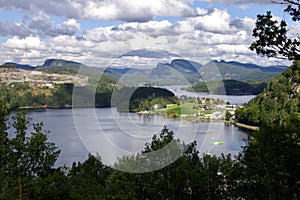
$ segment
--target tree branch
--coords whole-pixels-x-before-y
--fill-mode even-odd
[[[300,1],[297,0],[297,2],[293,0],[282,0],[285,2],[280,2],[272,0],[271,2],[273,3],[280,4],[285,4],[283,5],[291,4],[300,6]]]

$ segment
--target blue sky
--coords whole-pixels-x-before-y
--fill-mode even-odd
[[[153,0],[149,1],[135,0],[51,0],[47,1],[33,0],[24,1],[14,0],[2,0],[0,6],[0,64],[9,61],[35,65],[41,65],[46,58],[59,58],[81,62],[90,66],[104,67],[117,57],[127,52],[140,49],[165,50],[181,55],[183,58],[197,61],[203,64],[211,59],[254,63],[262,65],[281,64],[282,61],[263,58],[254,54],[247,48],[253,40],[252,33],[256,19],[256,15],[271,10],[278,19],[286,17],[283,5],[272,4],[269,0],[234,0],[230,1],[222,0]],[[297,34],[300,30],[299,26],[292,26],[291,32]],[[125,61],[134,63],[137,59],[129,58]],[[151,60],[144,60],[143,63],[151,63]]]

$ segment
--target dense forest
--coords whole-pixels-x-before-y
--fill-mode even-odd
[[[238,109],[236,113],[236,120],[239,122],[251,125],[267,125],[276,124],[280,125],[287,126],[288,122],[293,121],[300,121],[300,65],[295,63],[290,67],[285,70],[281,75],[276,78],[272,79],[267,85],[263,93],[260,94],[255,98],[251,100],[243,107]]]
[[[169,104],[175,104],[179,103],[174,93],[171,92],[166,89],[150,87],[137,87],[139,88],[131,87],[126,87],[115,91],[115,95],[112,98],[112,104],[117,107],[118,111],[121,112],[133,112],[146,111],[153,110],[155,105],[159,107],[160,108],[166,108],[168,103]]]
[[[74,84],[70,83],[58,84],[53,88],[39,88],[30,86],[29,83],[10,83],[9,85],[2,83],[0,85],[0,93],[1,101],[9,107],[11,111],[20,108],[36,108],[41,107],[45,105],[52,108],[67,108],[72,106],[72,96],[73,92]],[[105,82],[99,81],[99,84],[95,92],[92,85],[87,85],[82,87],[78,87],[81,92],[78,94],[82,95],[82,101],[80,106],[91,106],[86,104],[85,100],[85,94],[93,92],[95,93],[95,106],[103,107],[111,105],[111,94],[113,89],[112,82]]]
[[[125,156],[118,161],[113,168],[105,165],[101,162],[101,154],[97,157],[90,155],[87,161],[75,163],[69,168],[64,166],[54,167],[60,151],[54,144],[48,141],[47,136],[52,132],[44,131],[42,123],[33,124],[22,114],[18,114],[10,119],[7,118],[7,110],[2,105],[0,120],[0,199],[125,199],[281,199],[299,199],[300,195],[299,181],[300,173],[299,169],[300,157],[299,134],[297,125],[279,128],[273,127],[262,129],[256,133],[238,157],[233,158],[229,155],[223,155],[219,157],[208,155],[199,155],[196,149],[196,143],[184,144],[178,140],[174,140],[174,133],[165,126],[159,135],[155,135],[150,143],[145,145],[144,150],[135,156]],[[172,159],[173,153],[186,149],[177,160],[163,168],[153,171],[149,170],[154,163],[162,165]],[[156,151],[173,142],[172,147],[160,157],[149,157],[149,152]],[[147,173],[130,173],[124,172],[141,167]],[[26,131],[29,125],[33,126],[32,132]],[[295,134],[282,134],[286,132]]]
[[[264,81],[252,81],[246,82],[235,80],[231,80],[227,79],[229,80],[223,80],[222,82],[218,81],[211,81],[207,83],[205,82],[201,82],[186,88],[182,88],[185,90],[193,92],[209,92],[213,94],[224,94],[224,88],[225,90],[225,94],[228,95],[256,95],[262,92],[266,86],[268,84]],[[210,85],[210,90],[209,90],[207,85]]]
[[[65,83],[63,84],[56,84],[54,89],[46,88],[36,88],[30,86],[29,83],[12,83],[8,85],[4,84],[5,83],[0,84],[0,91],[1,101],[8,106],[11,111],[20,108],[38,108],[46,105],[51,108],[67,108],[72,107],[72,102],[73,88],[76,87],[77,93],[79,95],[76,106],[88,107],[89,106],[104,107],[117,106],[119,111],[137,112],[151,109],[153,105],[157,105],[161,108],[165,108],[167,104],[175,104],[179,102],[173,93],[165,89],[149,87],[115,87],[116,81],[110,77],[102,76],[96,88],[91,84],[82,87],[74,86],[74,84]],[[93,105],[89,105],[89,101],[86,101],[87,94],[95,94],[95,102]],[[128,98],[129,105],[126,105],[125,98]]]

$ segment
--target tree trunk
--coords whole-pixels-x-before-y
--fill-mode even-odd
[[[22,182],[20,177],[18,180],[18,186],[19,196],[19,200],[22,200]]]

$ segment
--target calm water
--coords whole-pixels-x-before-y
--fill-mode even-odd
[[[98,153],[101,157],[103,162],[108,165],[113,164],[117,157],[128,154],[139,152],[144,148],[145,143],[150,142],[153,135],[160,133],[164,125],[174,132],[175,136],[186,143],[197,141],[197,147],[201,154],[208,153],[218,155],[225,153],[237,154],[245,144],[244,140],[247,139],[247,133],[237,127],[231,126],[227,126],[222,123],[192,123],[187,121],[167,119],[161,116],[152,116],[140,115],[132,113],[118,113],[115,108],[84,108],[80,109],[56,109],[34,110],[28,111],[27,117],[32,118],[32,122],[44,121],[44,129],[50,130],[49,140],[57,145],[61,150],[61,154],[56,164],[58,166],[65,165],[69,166],[75,161],[84,161],[87,157],[89,152],[93,154]],[[223,141],[224,145],[212,145],[211,142]]]
[[[195,93],[186,91],[185,90],[181,90],[181,88],[187,87],[189,86],[181,85],[173,85],[171,86],[161,86],[159,87],[165,88],[173,92],[176,96],[180,97],[181,95],[185,95],[189,97],[202,97],[218,99],[224,100],[225,102],[229,101],[232,104],[241,105],[248,102],[251,99],[257,96],[255,95],[218,95],[206,93],[196,92]]]

